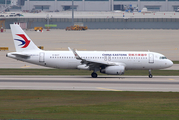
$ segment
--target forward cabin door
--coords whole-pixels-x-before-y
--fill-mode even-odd
[[[149,56],[149,63],[154,63],[154,54],[150,53]]]
[[[44,52],[40,52],[39,55],[39,61],[40,63],[44,63],[45,61],[45,53]]]

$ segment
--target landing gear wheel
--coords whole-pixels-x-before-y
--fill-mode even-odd
[[[152,78],[153,77],[151,73],[151,69],[149,69],[149,78]]]
[[[153,77],[152,74],[149,74],[149,78],[152,78]]]
[[[96,78],[97,78],[97,73],[93,72],[91,75],[91,77]]]

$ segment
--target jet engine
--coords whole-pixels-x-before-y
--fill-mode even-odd
[[[105,68],[100,70],[101,73],[103,73],[111,75],[120,75],[124,74],[125,68],[124,66],[109,66]]]

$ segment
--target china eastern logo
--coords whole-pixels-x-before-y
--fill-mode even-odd
[[[21,37],[23,40],[17,39],[13,39],[21,42],[23,42],[18,46],[23,46],[20,48],[25,48],[30,44],[30,40],[28,40],[24,34],[16,34],[16,35]]]

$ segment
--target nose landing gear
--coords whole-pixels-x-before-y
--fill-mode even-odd
[[[149,78],[152,78],[153,77],[151,73],[151,68],[149,71]]]

